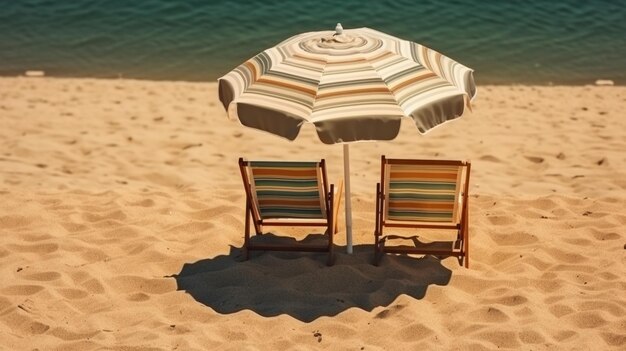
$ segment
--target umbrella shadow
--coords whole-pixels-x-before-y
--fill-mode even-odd
[[[373,245],[356,245],[353,255],[347,255],[338,247],[334,266],[326,266],[326,254],[295,252],[252,252],[249,261],[243,261],[243,249],[230,246],[229,254],[185,264],[179,273],[171,276],[177,281],[177,289],[187,292],[197,301],[222,314],[229,314],[244,310],[250,310],[267,317],[286,314],[304,322],[309,322],[323,316],[333,316],[352,307],[370,311],[379,306],[388,306],[402,293],[417,299],[423,298],[429,285],[446,285],[451,277],[451,271],[443,266],[438,259],[428,256],[422,258],[388,255],[378,267],[372,265]],[[279,243],[293,243],[294,239],[265,234],[264,239]],[[312,234],[297,243],[311,243],[323,240],[322,234]],[[389,311],[384,309],[376,317],[383,318]]]

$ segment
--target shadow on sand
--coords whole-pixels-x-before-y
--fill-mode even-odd
[[[402,293],[421,300],[430,284],[447,285],[451,276],[451,271],[443,266],[438,259],[428,256],[421,258],[387,255],[378,267],[372,265],[373,245],[356,245],[353,255],[346,255],[344,247],[336,247],[336,258],[334,266],[326,267],[326,253],[274,252],[252,252],[248,261],[243,261],[243,250],[232,246],[229,254],[185,264],[180,272],[172,276],[177,282],[177,289],[185,291],[197,301],[220,313],[227,314],[243,310],[251,310],[263,316],[274,316],[286,314],[304,322],[310,322],[322,316],[332,316],[353,307],[369,311],[379,306],[387,306]],[[274,243],[293,243],[294,239],[265,234],[263,240],[270,240]],[[323,237],[319,234],[310,234],[300,243],[316,243]]]

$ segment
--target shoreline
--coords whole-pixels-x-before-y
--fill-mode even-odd
[[[43,75],[31,76],[30,78],[26,73],[14,75],[0,75],[0,79],[17,79],[22,78],[37,79],[44,78],[48,79],[85,80],[111,80],[134,81],[151,82],[174,83],[216,83],[218,80],[175,80],[163,79],[141,78],[115,77],[103,77],[81,76],[59,76],[47,75],[45,71],[34,70],[33,72],[43,72]],[[608,77],[598,77],[592,81],[573,84],[556,84],[552,82],[534,83],[518,83],[514,82],[502,83],[482,83],[477,80],[477,87],[486,86],[501,86],[521,86],[552,87],[575,87],[598,86],[609,86],[622,87],[626,86],[626,82],[622,83]],[[597,84],[598,81],[608,81],[613,84]]]

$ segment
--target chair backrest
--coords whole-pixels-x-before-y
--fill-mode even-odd
[[[384,220],[430,222],[459,223],[462,203],[461,193],[464,188],[463,185],[468,183],[469,174],[466,162],[458,161],[424,160],[388,159],[382,158],[382,176],[383,194],[385,194],[384,213]],[[465,169],[465,177],[462,177]]]
[[[253,210],[259,219],[281,218],[312,219],[327,219],[328,204],[324,194],[328,193],[326,182],[326,173],[324,161],[316,162],[264,161],[240,161],[245,184],[248,179],[253,205]]]

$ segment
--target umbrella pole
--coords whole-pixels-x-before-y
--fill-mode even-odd
[[[349,150],[349,144],[343,144],[344,168],[344,175],[345,197],[345,212],[346,228],[347,250],[348,255],[353,253],[352,236],[352,219],[351,208],[350,185],[350,173]]]

